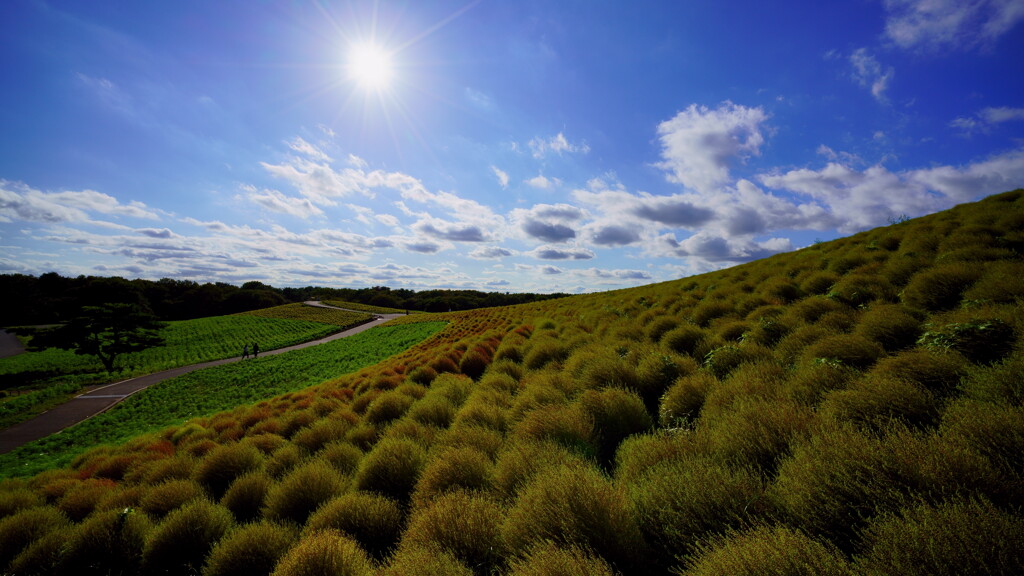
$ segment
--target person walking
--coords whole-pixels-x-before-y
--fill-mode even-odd
[[[249,356],[249,348],[247,343],[243,347],[243,352],[242,359],[247,359]]]
[[[258,355],[259,351],[259,347],[258,343],[253,342],[253,354],[254,358],[259,356]]]

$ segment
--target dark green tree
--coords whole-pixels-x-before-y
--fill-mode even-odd
[[[109,374],[115,372],[115,362],[118,357],[162,345],[165,339],[158,332],[164,325],[151,314],[136,304],[114,303],[83,307],[80,314],[63,326],[39,334],[32,339],[33,348],[39,349],[52,347],[74,350],[76,354],[96,356]]]

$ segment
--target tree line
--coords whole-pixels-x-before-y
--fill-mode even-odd
[[[0,307],[0,326],[44,324],[66,322],[78,316],[84,307],[115,303],[135,305],[162,320],[181,320],[229,314],[307,300],[341,300],[398,309],[431,312],[454,311],[525,303],[566,296],[561,294],[503,293],[468,290],[432,290],[418,291],[380,286],[362,288],[294,287],[277,288],[257,281],[251,281],[238,286],[222,282],[210,283],[165,278],[156,281],[115,277],[87,276],[67,277],[51,272],[37,277],[23,274],[0,274],[0,296],[4,305]]]

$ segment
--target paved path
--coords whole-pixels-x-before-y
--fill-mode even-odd
[[[159,382],[200,369],[240,361],[240,357],[230,358],[175,368],[106,385],[90,390],[34,418],[0,431],[0,454],[10,451],[28,442],[42,438],[71,426],[108,409],[133,394]],[[376,315],[373,320],[324,338],[274,350],[261,351],[261,355],[268,356],[308,347],[350,336],[364,331],[403,315],[399,314]],[[312,306],[336,308],[312,301],[305,304]]]
[[[4,358],[17,355],[25,351],[24,347],[16,336],[3,330],[0,330],[0,358]]]

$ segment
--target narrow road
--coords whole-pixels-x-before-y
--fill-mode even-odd
[[[106,410],[133,394],[160,382],[200,369],[240,361],[240,356],[170,369],[106,385],[86,392],[31,419],[0,431],[0,454],[8,452],[22,445],[58,432]],[[317,345],[357,334],[401,316],[402,314],[375,315],[374,320],[323,338],[275,350],[261,351],[261,356],[270,356]],[[316,301],[309,301],[304,304],[320,307],[344,309],[326,305]]]
[[[18,338],[13,334],[9,333],[4,330],[0,330],[0,359],[17,355],[25,351],[25,349]]]

